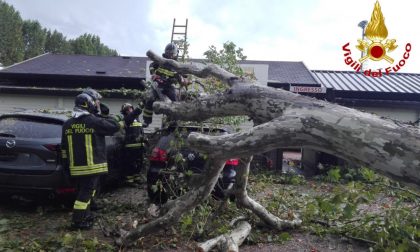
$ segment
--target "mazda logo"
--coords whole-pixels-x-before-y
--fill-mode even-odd
[[[6,143],[6,147],[8,148],[12,148],[16,146],[16,141],[14,140],[7,140]]]

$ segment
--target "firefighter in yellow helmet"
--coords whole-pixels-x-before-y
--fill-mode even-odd
[[[75,100],[75,106],[73,110],[72,117],[64,123],[62,130],[62,140],[61,144],[63,165],[69,169],[70,175],[77,182],[78,192],[74,205],[71,227],[75,229],[90,229],[93,225],[93,216],[90,212],[90,205],[96,190],[100,175],[108,173],[108,168],[105,141],[105,136],[112,135],[119,130],[119,125],[115,120],[108,116],[109,110],[106,106],[100,103],[98,94],[94,89],[94,97],[85,92],[77,96]],[[101,114],[97,114],[102,108]]]

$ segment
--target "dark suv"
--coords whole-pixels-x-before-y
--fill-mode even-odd
[[[74,185],[60,163],[59,153],[61,140],[62,125],[68,118],[68,114],[61,112],[48,113],[32,112],[20,112],[14,113],[4,114],[0,116],[0,192],[5,193],[17,193],[43,195],[54,197],[58,195],[65,195],[74,194],[75,190]],[[114,181],[119,178],[119,168],[117,164],[121,154],[122,142],[122,137],[113,136],[111,137],[106,137],[107,151],[109,166],[109,174],[101,180],[104,182],[109,182]]]
[[[206,156],[190,149],[185,146],[185,141],[189,133],[193,132],[197,132],[214,135],[227,134],[229,130],[224,128],[218,128],[191,126],[177,126],[161,130],[159,139],[156,144],[151,153],[149,159],[150,164],[147,173],[147,185],[148,195],[151,201],[156,204],[163,204],[169,199],[174,198],[178,196],[188,189],[188,182],[190,178],[204,171],[206,162]],[[226,162],[221,176],[213,192],[213,196],[217,198],[225,198],[225,190],[232,187],[235,182],[236,173],[235,168],[238,164],[238,159],[231,159]]]

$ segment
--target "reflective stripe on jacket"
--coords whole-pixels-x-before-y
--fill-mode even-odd
[[[72,117],[64,123],[62,131],[62,157],[65,164],[69,169],[71,176],[84,176],[96,174],[103,174],[108,172],[108,168],[106,152],[105,136],[110,136],[119,130],[119,125],[117,121],[111,118],[90,114],[77,117]]]
[[[143,140],[144,134],[143,130],[142,123],[140,123],[138,117],[141,113],[141,109],[140,108],[136,108],[130,113],[124,116],[125,128],[125,147],[130,148],[141,148],[143,145]]]
[[[159,85],[168,85],[175,84],[179,82],[179,74],[176,72],[159,65],[158,63],[154,62],[152,62],[149,66],[149,70],[152,75],[156,75],[160,77],[156,80]]]

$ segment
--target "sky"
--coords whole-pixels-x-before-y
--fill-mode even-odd
[[[362,29],[357,25],[361,20],[370,20],[376,0],[211,0],[98,0],[2,0],[14,6],[24,19],[38,20],[43,27],[60,31],[69,39],[88,33],[99,35],[104,44],[125,56],[145,56],[148,49],[160,53],[171,38],[172,28],[174,17],[177,24],[184,24],[188,17],[187,41],[190,43],[189,56],[193,58],[204,58],[203,54],[212,44],[220,50],[224,42],[231,41],[244,50],[244,54],[251,60],[290,61],[303,61],[310,70],[353,70],[344,63],[345,56],[342,48],[346,43],[350,43],[351,58],[358,61],[361,52],[356,49],[357,40],[362,37]],[[379,0],[388,32],[388,39],[396,39],[397,49],[386,54],[395,60],[393,65],[385,61],[375,62],[368,59],[365,69],[374,69],[396,66],[403,58],[407,43],[411,44],[411,49],[403,65],[398,72],[420,73],[420,30],[417,26],[420,22],[420,0]]]

